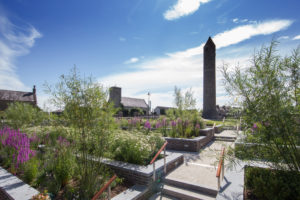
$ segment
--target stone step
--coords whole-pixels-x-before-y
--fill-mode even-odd
[[[216,197],[216,196],[218,192],[216,189],[211,188],[199,185],[200,184],[196,184],[189,182],[185,182],[185,181],[168,178],[166,178],[162,181],[166,184],[172,186],[178,187],[183,189],[190,190],[204,194],[214,197]]]
[[[173,186],[171,186],[166,184],[162,186],[162,194],[177,198],[181,200],[212,200],[216,198],[205,194],[204,194],[194,191],[181,188]]]

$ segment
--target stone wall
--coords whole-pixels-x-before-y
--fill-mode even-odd
[[[105,159],[101,161],[112,169],[119,177],[122,177],[134,184],[146,185],[150,185],[152,183],[153,171],[153,165],[142,166],[123,162]],[[166,159],[167,167],[167,173],[171,171],[181,164],[183,163],[184,159],[182,154],[174,153],[167,155]],[[156,177],[160,177],[165,174],[164,173],[163,171],[164,167],[164,159],[160,159],[155,162],[156,172]]]
[[[213,139],[215,130],[212,128],[208,128],[204,129],[201,129],[200,132],[200,136],[195,138],[190,139],[182,138],[173,138],[167,137],[164,139],[168,142],[167,147],[168,150],[187,151],[194,152],[198,152],[199,150]]]

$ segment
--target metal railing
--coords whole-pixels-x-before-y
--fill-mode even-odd
[[[165,175],[167,171],[166,170],[166,145],[168,144],[167,140],[156,154],[152,160],[151,160],[150,164],[153,164],[153,181],[157,180],[156,179],[156,175],[155,162],[157,158],[162,151],[163,149],[164,151],[164,171]]]
[[[220,178],[221,172],[222,174],[222,181],[224,178],[224,157],[225,149],[223,146],[221,153],[219,162],[217,171],[216,176],[218,179],[218,191],[220,188],[221,182]]]
[[[108,190],[108,200],[112,199],[111,198],[111,185],[110,187],[111,183],[118,177],[115,175],[99,190],[100,191],[96,193],[92,199],[92,200],[96,200],[107,188]]]

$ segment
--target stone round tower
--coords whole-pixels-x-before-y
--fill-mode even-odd
[[[216,119],[218,116],[216,109],[216,47],[214,43],[211,38],[212,37],[209,37],[204,47],[204,59],[203,80],[203,118],[210,119]]]

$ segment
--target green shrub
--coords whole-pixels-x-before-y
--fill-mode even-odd
[[[152,157],[162,145],[164,142],[159,133],[155,133],[151,132],[147,136],[140,132],[134,131],[129,132],[127,131],[119,131],[114,133],[110,139],[110,150],[113,159],[117,160],[131,163],[135,164],[146,165]]]
[[[296,200],[300,200],[300,189],[299,185],[300,181],[300,173],[297,173],[289,171],[284,171],[269,169],[260,168],[252,167],[247,167],[245,170],[245,177],[246,175],[245,183],[246,189],[251,191],[254,196],[259,199],[281,200],[289,200],[291,199]]]
[[[59,185],[64,186],[65,186],[72,177],[73,173],[74,173],[75,159],[73,154],[68,150],[63,150],[57,157],[56,162],[55,160],[55,165],[53,170],[54,176]]]
[[[37,159],[34,159],[34,158],[30,160],[24,164],[24,176],[23,174],[25,182],[29,183],[30,184],[31,184],[33,180],[37,177],[38,173],[38,163]]]
[[[43,121],[45,117],[45,113],[44,113],[37,108],[30,104],[26,103],[21,103],[17,102],[15,103],[11,103],[5,111],[5,113],[6,123],[11,127],[15,129],[18,129],[27,126],[40,125]]]

